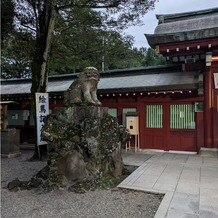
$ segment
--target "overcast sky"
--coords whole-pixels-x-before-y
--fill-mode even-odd
[[[150,11],[143,17],[143,21],[144,25],[142,26],[138,26],[130,27],[126,32],[131,35],[134,36],[135,40],[134,47],[148,47],[147,41],[144,35],[146,33],[154,33],[154,30],[157,25],[157,20],[155,15],[158,14],[168,14],[185,12],[201,10],[211,8],[218,7],[218,0],[159,0],[156,4],[154,11]]]

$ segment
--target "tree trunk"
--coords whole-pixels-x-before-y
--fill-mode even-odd
[[[51,2],[49,1],[45,1],[44,7],[43,9],[39,14],[38,22],[39,24],[38,32],[37,32],[35,48],[33,59],[31,67],[32,71],[32,76],[31,99],[31,108],[33,112],[34,116],[35,126],[35,149],[33,157],[30,159],[41,159],[41,156],[45,154],[39,155],[41,154],[40,150],[44,150],[46,154],[46,146],[41,145],[39,150],[37,145],[36,134],[37,134],[36,121],[36,110],[35,93],[40,92],[44,93],[47,92],[48,74],[49,66],[48,68],[49,62],[49,54],[51,42],[52,33],[54,29],[55,19],[56,14],[55,9]]]

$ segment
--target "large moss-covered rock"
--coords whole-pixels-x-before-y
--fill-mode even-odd
[[[73,106],[55,109],[52,114],[48,115],[44,122],[43,135],[44,140],[48,141],[50,148],[48,164],[43,170],[38,173],[37,178],[41,178],[43,187],[46,188],[52,189],[56,187],[68,187],[83,181],[87,181],[92,184],[101,181],[102,178],[114,177],[118,177],[122,174],[123,162],[122,164],[121,149],[122,143],[126,142],[128,135],[125,129],[120,127],[116,119],[107,114],[107,108],[94,106]]]

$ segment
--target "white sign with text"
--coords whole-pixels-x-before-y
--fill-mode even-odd
[[[42,141],[41,131],[44,124],[44,119],[49,113],[49,98],[48,93],[36,93],[36,110],[37,128],[37,145],[41,145],[46,144],[48,143],[44,141]]]

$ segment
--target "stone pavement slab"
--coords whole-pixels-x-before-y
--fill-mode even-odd
[[[128,177],[118,185],[118,187],[160,193],[165,193],[163,200],[155,216],[157,218],[165,217],[170,218],[188,217],[192,218],[218,218],[218,158],[204,157],[198,155],[170,153],[149,153],[143,152],[137,152],[125,157],[124,159],[125,164],[131,163],[132,164],[140,164],[141,165]],[[145,155],[150,154],[150,157]]]
[[[152,154],[148,154],[141,152],[135,152],[132,150],[131,150],[127,152],[124,150],[123,149],[122,154],[124,164],[130,165],[133,166],[139,166],[147,160],[152,157]]]
[[[218,217],[218,191],[214,191],[214,189],[211,189],[201,188],[200,195],[200,209],[199,207],[200,216],[205,217]]]

